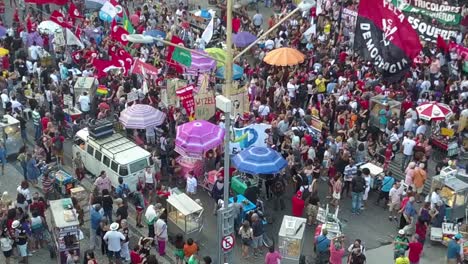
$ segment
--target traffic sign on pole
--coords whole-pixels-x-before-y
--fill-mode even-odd
[[[229,234],[231,235],[224,236],[222,240],[221,245],[224,251],[228,251],[232,249],[234,246],[234,240],[235,242],[234,236],[233,234]]]

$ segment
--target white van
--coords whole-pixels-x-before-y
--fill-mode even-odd
[[[80,153],[85,167],[87,171],[94,175],[99,175],[101,171],[105,171],[108,176],[111,180],[114,189],[119,185],[118,178],[122,177],[129,187],[132,192],[136,190],[139,176],[143,174],[145,168],[153,164],[150,153],[144,149],[138,146],[132,141],[119,133],[115,133],[107,137],[96,139],[89,136],[88,128],[84,128],[76,133],[72,149],[74,158],[76,153]]]

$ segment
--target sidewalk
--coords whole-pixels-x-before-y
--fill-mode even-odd
[[[427,240],[424,248],[423,255],[419,263],[420,264],[424,264],[445,263],[446,261],[445,257],[446,251],[446,247],[440,244],[431,245],[430,241]],[[393,258],[393,245],[387,245],[378,248],[366,251],[367,263],[392,264],[394,263]]]

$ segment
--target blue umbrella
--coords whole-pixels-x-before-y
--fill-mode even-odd
[[[232,159],[233,164],[239,171],[252,174],[273,174],[278,173],[287,166],[287,161],[283,158],[281,154],[270,148],[252,146],[248,148],[243,150],[235,156]]]
[[[257,40],[257,36],[256,36],[249,32],[243,31],[245,32],[239,32],[238,34],[234,34],[233,37],[233,42],[236,47],[246,47],[252,43],[256,40]]]
[[[244,69],[240,66],[236,64],[234,64],[233,67],[233,80],[237,80],[242,78],[243,77]],[[220,79],[224,79],[225,71],[225,67],[223,66],[219,68],[218,69],[216,73],[216,77]]]
[[[159,38],[159,37],[163,39],[166,38],[166,33],[162,31],[154,29],[155,30],[149,30],[144,33],[144,35],[150,36],[155,38]]]

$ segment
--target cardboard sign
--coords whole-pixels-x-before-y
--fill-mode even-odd
[[[195,118],[199,120],[207,120],[211,118],[215,113],[216,104],[215,97],[212,91],[208,91],[207,87],[207,83],[206,85],[202,85],[198,93],[195,97]]]
[[[249,101],[247,85],[244,87],[239,88],[238,86],[238,82],[234,82],[232,86],[231,95],[230,93],[229,99],[231,100],[232,104],[232,111],[231,115],[235,117],[238,115],[242,116],[244,113],[248,113],[250,108],[250,103]]]
[[[182,80],[175,78],[174,79],[168,80],[167,83],[167,101],[168,105],[179,107],[180,105],[176,92],[178,89],[187,85],[187,81],[186,80]]]

